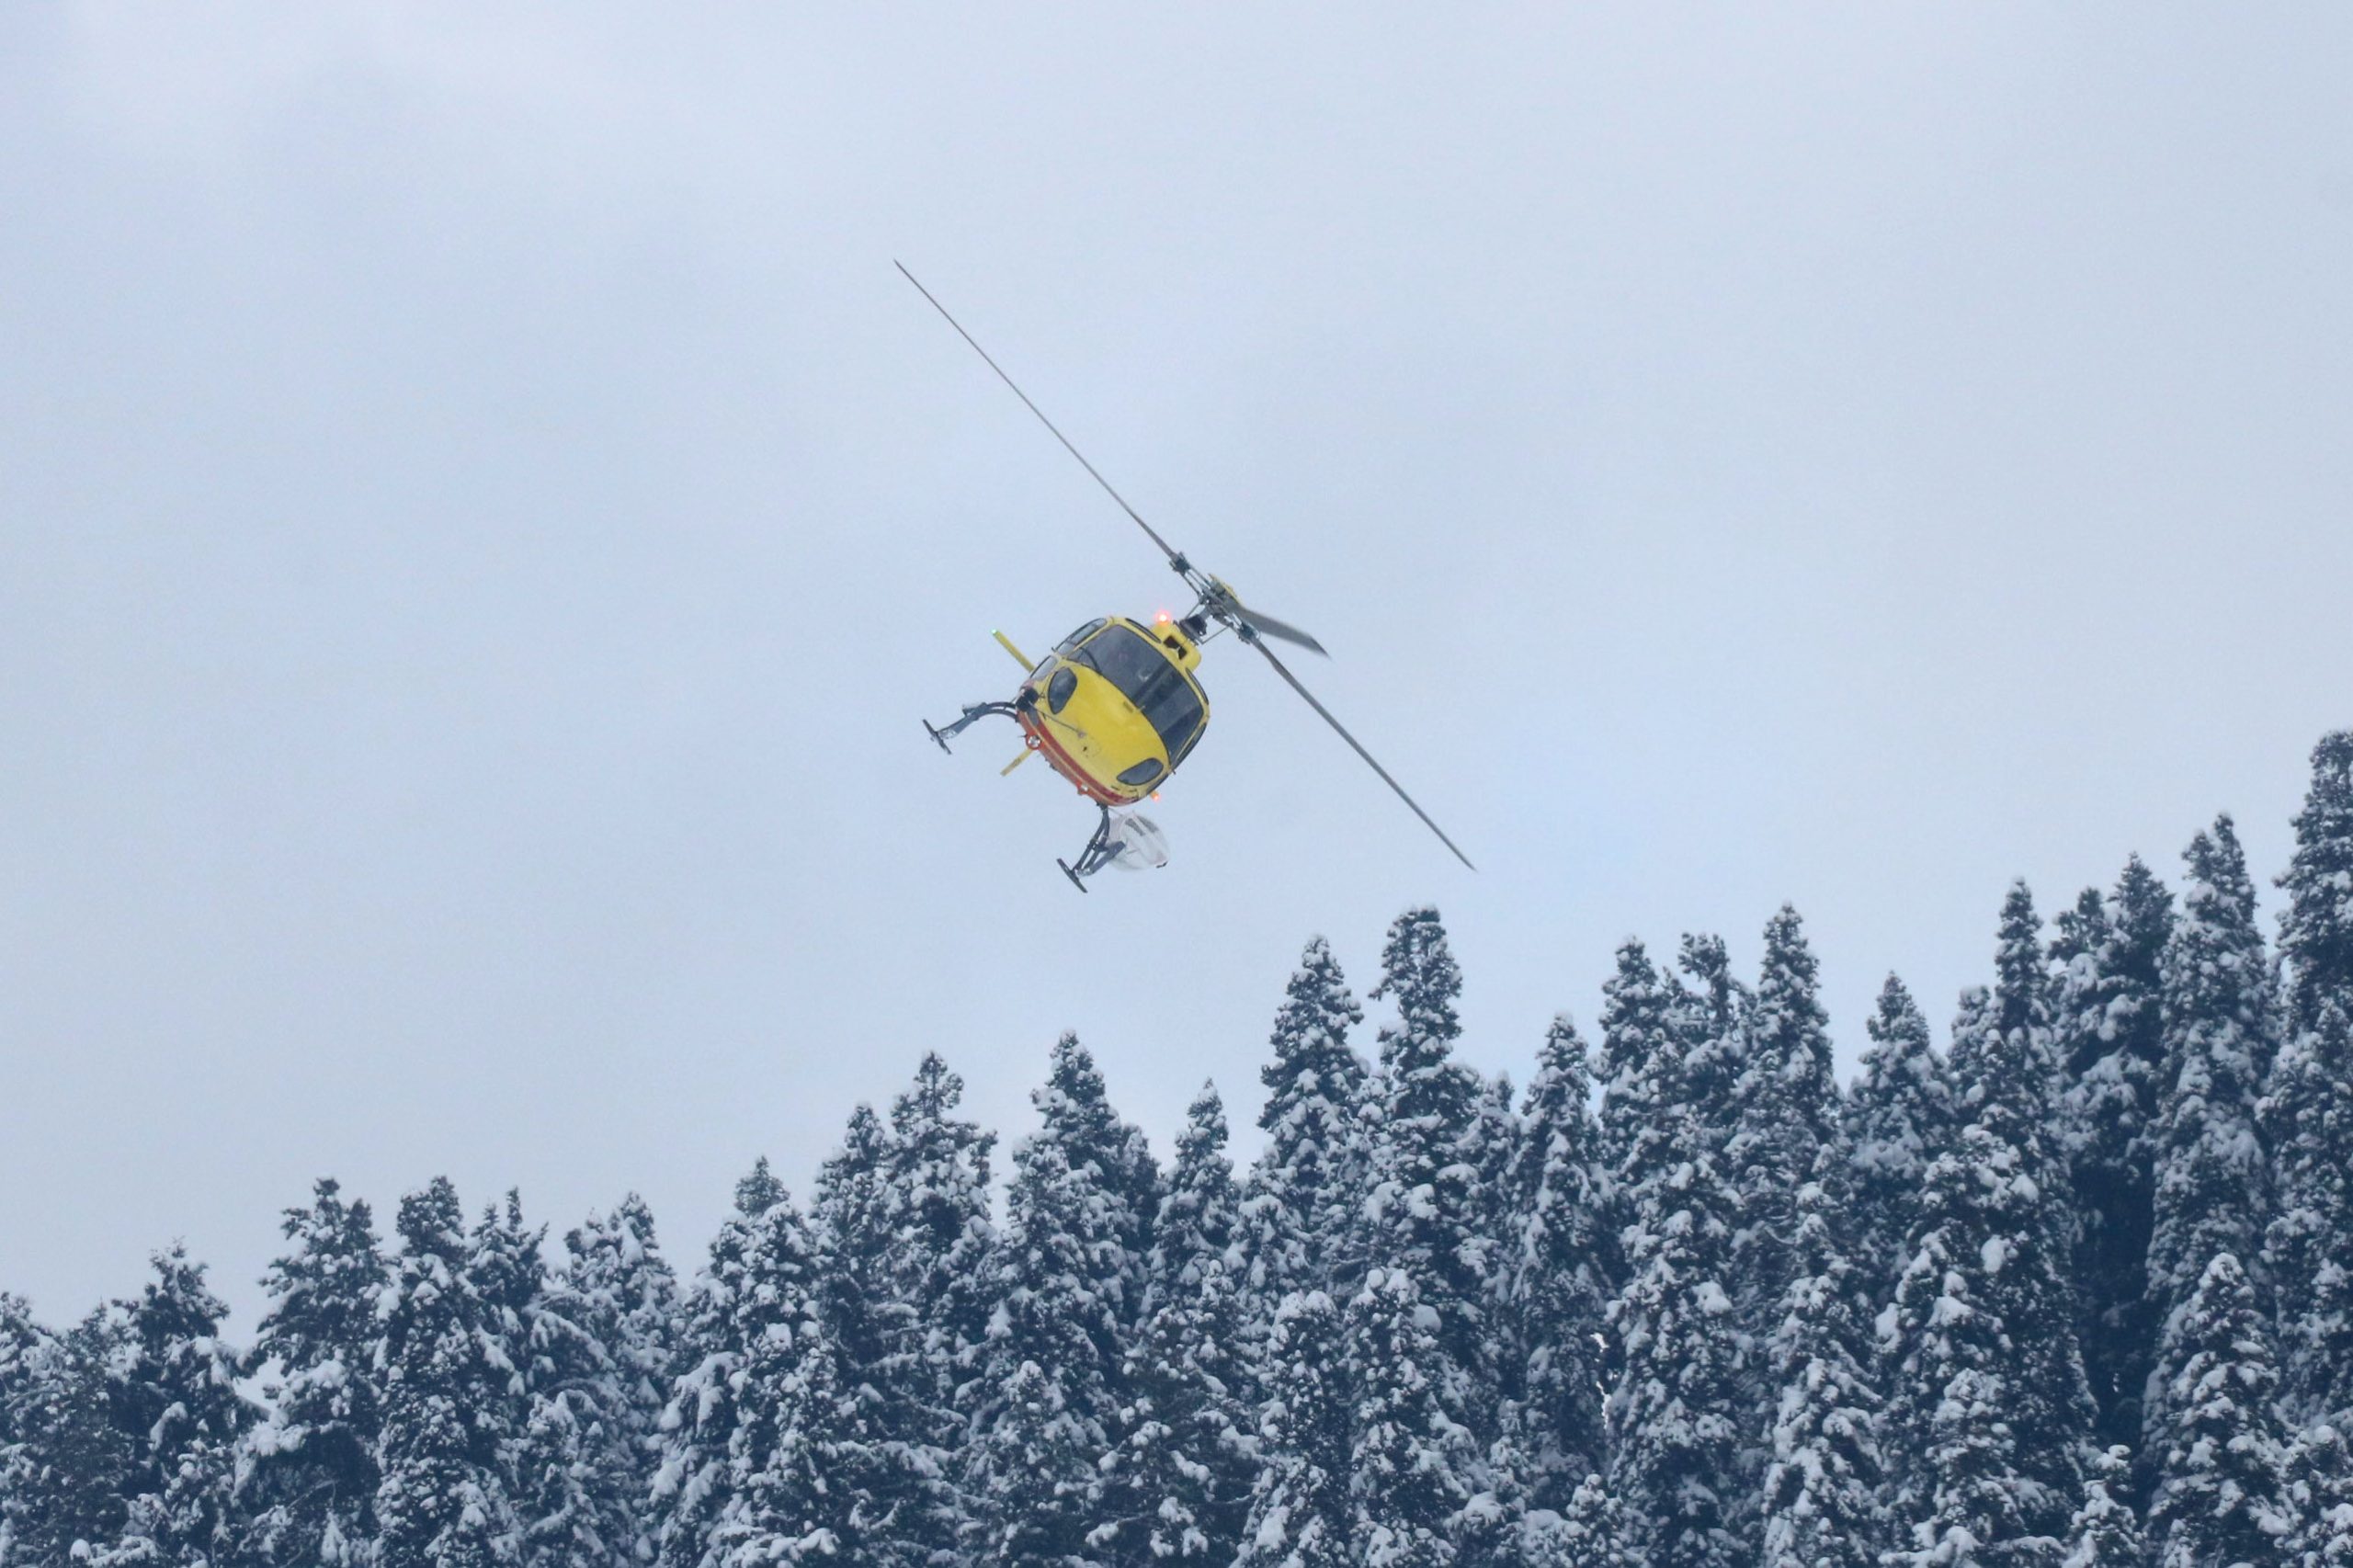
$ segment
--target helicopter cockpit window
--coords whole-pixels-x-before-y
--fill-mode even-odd
[[[1143,713],[1164,744],[1173,765],[1182,757],[1201,729],[1204,714],[1201,700],[1188,677],[1143,635],[1125,625],[1109,625],[1068,656],[1100,672]]]
[[[1062,641],[1055,648],[1054,653],[1066,655],[1105,626],[1108,622],[1103,619],[1099,618],[1086,624]]]

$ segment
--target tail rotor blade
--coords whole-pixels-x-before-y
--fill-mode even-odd
[[[1459,847],[1372,756],[1299,680],[1263,642],[1252,643],[1280,676],[1345,740],[1467,869],[1477,869]]]
[[[1237,606],[1235,611],[1237,618],[1254,631],[1303,647],[1319,655],[1329,657],[1328,653],[1320,642],[1308,632],[1271,616],[1249,608]]]

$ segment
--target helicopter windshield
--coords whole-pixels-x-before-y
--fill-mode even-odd
[[[1200,731],[1204,715],[1201,699],[1189,680],[1151,641],[1130,627],[1112,623],[1067,656],[1103,674],[1144,716],[1163,741],[1174,767]]]

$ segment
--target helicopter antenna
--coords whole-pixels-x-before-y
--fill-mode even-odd
[[[961,324],[903,264],[894,260],[893,265],[969,345],[1084,469],[1168,558],[1173,567],[1181,574],[1189,574],[1189,562],[1152,528]]]
[[[1276,672],[1337,733],[1467,869],[1477,869],[1435,822],[1372,756],[1307,688],[1261,640],[1246,634],[1244,640],[1264,656]]]

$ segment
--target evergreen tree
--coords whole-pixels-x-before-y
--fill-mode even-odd
[[[237,1452],[257,1413],[237,1390],[238,1359],[220,1336],[226,1308],[205,1284],[205,1270],[176,1245],[153,1258],[155,1276],[128,1310],[124,1356],[112,1367],[116,1422],[133,1437],[134,1466],[123,1533],[114,1551],[97,1553],[96,1562],[202,1565],[221,1562],[233,1548],[235,1517],[231,1504]]]
[[[19,1561],[13,1544],[20,1539],[36,1462],[33,1448],[36,1399],[45,1358],[54,1351],[51,1337],[31,1316],[28,1304],[19,1296],[0,1290],[0,1568],[11,1568]]]
[[[1738,1187],[1744,1214],[1734,1240],[1733,1264],[1746,1304],[1750,1332],[1759,1337],[1772,1330],[1781,1314],[1784,1296],[1802,1267],[1793,1256],[1799,1196],[1823,1150],[1839,1147],[1843,1131],[1825,1013],[1819,1000],[1819,969],[1795,910],[1785,903],[1766,926],[1761,976],[1749,1006],[1734,1095],[1736,1119],[1727,1152],[1727,1168]]]
[[[1554,1518],[1539,1518],[1532,1530],[1528,1560],[1532,1568],[1646,1568],[1626,1547],[1627,1531],[1622,1509],[1597,1473],[1581,1483],[1563,1511]]]
[[[1347,1358],[1358,1391],[1356,1432],[1350,1457],[1353,1553],[1368,1568],[1443,1568],[1457,1562],[1456,1540],[1463,1531],[1463,1510],[1477,1493],[1481,1457],[1476,1435],[1455,1417],[1432,1369],[1447,1368],[1449,1358],[1438,1339],[1439,1317],[1423,1301],[1414,1275],[1406,1269],[1374,1267],[1349,1306],[1346,1319]]]
[[[872,1439],[853,1451],[872,1461],[869,1469],[835,1475],[834,1484],[851,1494],[869,1552],[876,1562],[923,1562],[929,1551],[919,1518],[936,1504],[928,1483],[938,1472],[938,1455],[928,1440],[928,1403],[919,1356],[917,1302],[899,1295],[894,1248],[904,1204],[893,1178],[894,1153],[889,1131],[869,1106],[859,1105],[852,1114],[842,1146],[825,1162],[818,1179],[813,1214],[821,1263],[816,1278],[820,1311],[839,1358],[843,1395],[855,1405],[858,1428]]]
[[[2093,1417],[2063,1263],[2068,1250],[2065,1228],[2052,1217],[2055,1189],[2035,1113],[2046,1103],[2032,1079],[2032,1004],[2018,997],[1967,992],[1954,1030],[1951,1067],[1968,1122],[1927,1167],[1918,1225],[1892,1311],[1881,1319],[1892,1443],[1899,1471],[1892,1512],[1914,1541],[1908,1562],[2047,1562],[2053,1558],[2082,1490],[2083,1447]],[[2038,983],[2038,966],[2018,960],[2032,939],[2031,913],[2015,888],[2004,913],[2004,991]]]
[[[1472,1379],[1483,1363],[1489,1240],[1480,1233],[1484,1206],[1473,1138],[1482,1087],[1479,1075],[1451,1054],[1461,1029],[1455,1008],[1462,983],[1435,910],[1411,909],[1392,923],[1383,954],[1383,979],[1372,995],[1394,999],[1399,1018],[1380,1030],[1380,1069],[1370,1091],[1373,1112],[1370,1187],[1367,1204],[1373,1263],[1411,1274],[1421,1300],[1439,1319],[1438,1338],[1453,1367],[1438,1380],[1457,1417],[1468,1413]]]
[[[1370,1189],[1366,1202],[1368,1285],[1350,1300],[1352,1362],[1366,1380],[1358,1388],[1359,1414],[1396,1398],[1416,1410],[1424,1396],[1434,1400],[1449,1440],[1416,1451],[1462,1465],[1394,1516],[1366,1513],[1360,1488],[1357,1540],[1390,1542],[1379,1550],[1404,1551],[1421,1526],[1414,1509],[1438,1496],[1480,1501],[1483,1517],[1496,1507],[1485,1450],[1498,1438],[1497,1360],[1492,1311],[1497,1247],[1489,1227],[1494,1212],[1481,1176],[1486,1154],[1478,1114],[1483,1087],[1478,1073],[1453,1059],[1461,976],[1434,909],[1409,910],[1392,925],[1383,955],[1383,979],[1374,996],[1393,999],[1399,1017],[1380,1032],[1381,1065],[1368,1096],[1372,1107]],[[1404,1343],[1389,1337],[1388,1316],[1405,1293],[1431,1321],[1425,1331],[1432,1347],[1407,1369],[1391,1361]],[[1403,1427],[1375,1444],[1383,1464],[1400,1457],[1388,1444],[1423,1441]],[[1394,1373],[1407,1377],[1407,1385],[1393,1388],[1370,1380]],[[1359,1460],[1367,1438],[1359,1423]]]
[[[0,1453],[0,1531],[8,1542],[0,1562],[9,1568],[46,1568],[105,1552],[120,1537],[138,1473],[137,1437],[121,1418],[113,1370],[133,1353],[127,1309],[110,1302],[55,1339],[33,1333],[11,1396],[12,1441]]]
[[[2051,1010],[2051,981],[2040,938],[2040,922],[2026,882],[2015,881],[2006,896],[2000,915],[1995,955],[1996,981],[1985,1026],[1995,1036],[1998,1056],[2018,1069],[2010,1082],[1973,1085],[1986,1091],[2016,1096],[2015,1112],[2038,1130],[2055,1127],[2065,1081]],[[2072,1215],[2063,1190],[2054,1187],[2050,1210],[2052,1220],[2072,1229]],[[2042,1141],[2045,1154],[2056,1157],[2064,1152],[2050,1147],[2047,1136]]]
[[[511,1456],[528,1410],[528,1397],[533,1383],[534,1321],[548,1282],[542,1246],[546,1227],[530,1228],[522,1218],[518,1192],[509,1189],[502,1204],[486,1205],[468,1238],[466,1271],[483,1314],[482,1333],[490,1365],[503,1375],[503,1398],[478,1418],[503,1422],[502,1449]]]
[[[676,1290],[672,1273],[656,1250],[652,1218],[642,1199],[632,1193],[610,1215],[595,1215],[564,1237],[568,1261],[562,1275],[551,1279],[531,1317],[533,1374],[529,1422],[523,1438],[517,1499],[523,1521],[524,1562],[569,1568],[618,1568],[651,1558],[654,1541],[644,1506],[657,1451]]]
[[[2165,1081],[2160,963],[2174,926],[2172,896],[2136,856],[2128,860],[2109,901],[2086,889],[2074,910],[2059,915],[2052,954],[2063,969],[2053,1024],[2067,1074],[2059,1137],[2070,1167],[2075,1221],[2075,1273],[2078,1285],[2079,1335],[2098,1414],[2095,1431],[2102,1443],[2138,1446],[2143,1423],[2142,1403],[2158,1327],[2148,1290],[2147,1253],[2154,1219],[2154,1132]]]
[[[1603,1076],[1597,1131],[1604,1221],[1598,1239],[1606,1281],[1615,1291],[1628,1278],[1621,1234],[1632,1221],[1629,1189],[1655,1178],[1675,1153],[1667,1144],[1662,1112],[1680,1094],[1675,1082],[1680,1058],[1674,1047],[1670,1011],[1673,991],[1637,938],[1628,938],[1616,952],[1616,973],[1603,985]]]
[[[1247,1179],[1242,1211],[1249,1292],[1268,1312],[1293,1290],[1350,1290],[1360,1270],[1358,1220],[1368,1174],[1360,1113],[1367,1076],[1364,1063],[1348,1041],[1348,1031],[1363,1015],[1324,937],[1310,940],[1277,1013],[1271,1039],[1272,1057],[1259,1075],[1268,1093],[1257,1121],[1267,1136],[1264,1150]]]
[[[246,1518],[246,1548],[257,1562],[291,1568],[357,1568],[366,1561],[375,1536],[374,1500],[382,1478],[376,1460],[383,1411],[379,1308],[391,1277],[365,1200],[344,1201],[336,1181],[318,1180],[311,1207],[286,1210],[281,1228],[290,1245],[262,1279],[271,1303],[245,1360],[246,1374],[263,1378],[268,1414],[252,1431],[245,1448],[236,1501]]]
[[[2320,1003],[2317,1020],[2285,1044],[2276,1060],[2260,1111],[2274,1153],[2277,1211],[2266,1233],[2265,1255],[2275,1292],[2285,1364],[2283,1405],[2301,1425],[2328,1424],[2353,1433],[2353,1005],[2332,996]]]
[[[2088,1471],[2084,1500],[2072,1520],[2061,1568],[2145,1568],[2146,1550],[2132,1506],[2122,1495],[2131,1486],[2131,1449],[2119,1444],[2094,1460]]]
[[[1352,1414],[1340,1313],[1321,1290],[1287,1294],[1275,1312],[1264,1351],[1265,1396],[1258,1432],[1261,1458],[1235,1568],[1356,1568],[1350,1547],[1355,1509],[1351,1498]]]
[[[2256,1131],[2256,1104],[2271,1028],[2271,978],[2255,914],[2255,892],[2228,816],[2191,843],[2182,915],[2165,955],[2164,999],[2167,1086],[2151,1141],[2155,1149],[2154,1223],[2147,1264],[2150,1296],[2159,1325],[2158,1349],[2144,1416],[2152,1432],[2165,1425],[2167,1396],[2191,1351],[2183,1318],[2212,1258],[2227,1252],[2235,1259],[2255,1256],[2268,1197],[2264,1156]]]
[[[854,1563],[871,1560],[859,1491],[844,1482],[874,1471],[873,1437],[840,1384],[838,1355],[824,1328],[818,1306],[816,1250],[807,1224],[788,1196],[780,1194],[751,1222],[743,1261],[744,1288],[735,1298],[730,1328],[735,1403],[728,1449],[728,1493],[707,1536],[708,1561],[715,1568],[752,1568],[836,1557]]]
[[[2233,1568],[2279,1562],[2295,1522],[2286,1499],[2287,1443],[2273,1409],[2279,1373],[2251,1285],[2236,1258],[2226,1251],[2214,1256],[2176,1321],[2172,1342],[2182,1352],[2163,1401],[2164,1424],[2151,1432],[2158,1478],[2148,1522],[2159,1568]]]
[[[2353,731],[2325,736],[2313,752],[2312,785],[2295,824],[2296,849],[2280,884],[2290,895],[2279,937],[2287,978],[2287,1038],[2270,1075],[2262,1109],[2274,1157],[2278,1210],[2267,1234],[2265,1256],[2276,1298],[2283,1351],[2286,1408],[2300,1424],[2332,1423],[2339,1432],[2353,1431]]]
[[[2006,894],[1997,935],[1995,983],[1982,1033],[1955,1035],[1952,1066],[1961,1107],[2018,1153],[2028,1184],[2018,1195],[2040,1213],[2031,1266],[2008,1271],[2013,1336],[2035,1388],[2044,1400],[2050,1447],[2040,1479],[2062,1492],[2069,1506],[2080,1492],[2082,1467],[2091,1455],[2083,1446],[2096,1415],[2075,1326],[2075,1306],[2071,1264],[2075,1228],[2063,1157],[2052,1142],[2062,1084],[2049,1014],[2049,976],[2031,894],[2021,879]]]
[[[661,1420],[662,1451],[652,1491],[658,1556],[662,1568],[714,1568],[713,1533],[743,1477],[742,1459],[752,1451],[744,1408],[745,1330],[752,1326],[765,1332],[764,1282],[756,1270],[765,1216],[786,1202],[786,1191],[763,1156],[735,1187],[734,1209],[711,1243],[708,1260],[682,1301],[676,1334],[677,1371]]]
[[[1519,1153],[1522,1132],[1511,1076],[1504,1073],[1481,1082],[1471,1124],[1460,1144],[1459,1160],[1472,1174],[1475,1206],[1467,1222],[1482,1283],[1481,1312],[1489,1326],[1483,1375],[1495,1383],[1499,1396],[1516,1400],[1526,1353],[1511,1337],[1512,1319],[1508,1300],[1518,1221],[1515,1198],[1508,1182]]]
[[[1511,1345],[1519,1360],[1515,1428],[1525,1461],[1529,1506],[1559,1512],[1566,1508],[1576,1488],[1604,1462],[1605,1438],[1600,1346],[1608,1294],[1599,1274],[1597,1242],[1602,1174],[1596,1169],[1597,1134],[1590,1107],[1591,1085],[1585,1042],[1565,1014],[1549,1028],[1525,1099],[1515,1158],[1504,1179],[1514,1226],[1506,1276]]]
[[[1738,1193],[1721,1165],[1737,1067],[1738,1001],[1717,942],[1686,939],[1684,960],[1702,988],[1696,995],[1660,982],[1636,947],[1621,949],[1620,973],[1608,987],[1605,1028],[1611,1037],[1641,1035],[1653,1042],[1645,1059],[1629,1045],[1625,1105],[1646,1103],[1648,1121],[1629,1131],[1617,1184],[1626,1282],[1609,1307],[1618,1375],[1608,1406],[1611,1440],[1609,1486],[1623,1509],[1629,1551],[1650,1568],[1725,1568],[1755,1560],[1741,1534],[1747,1498],[1742,1473],[1742,1346],[1730,1281],[1731,1247],[1740,1211]]]
[[[511,1456],[514,1367],[499,1337],[498,1317],[482,1294],[456,1192],[445,1177],[403,1199],[396,1221],[403,1246],[383,1306],[384,1412],[379,1461],[382,1477],[375,1504],[380,1542],[374,1561],[384,1568],[489,1568],[517,1560],[518,1529],[506,1480]]]
[[[1790,1259],[1798,1273],[1783,1293],[1781,1319],[1767,1339],[1766,1364],[1779,1400],[1770,1425],[1771,1453],[1763,1485],[1764,1568],[1873,1568],[1888,1529],[1880,1501],[1883,1465],[1877,1440],[1880,1398],[1869,1377],[1870,1338],[1859,1301],[1859,1279],[1839,1233],[1850,1210],[1845,1151],[1835,1142],[1819,1149],[1811,1179],[1801,1184],[1792,1221]]]
[[[1955,1134],[1957,1111],[1946,1068],[1932,1048],[1929,1027],[1902,981],[1890,973],[1866,1029],[1873,1043],[1863,1054],[1860,1074],[1847,1107],[1847,1138],[1854,1165],[1855,1255],[1863,1288],[1872,1301],[1889,1300],[1905,1263],[1904,1245],[1916,1230],[1923,1175],[1933,1153],[1947,1145]]]
[[[1239,1355],[1243,1310],[1238,1285],[1237,1199],[1231,1166],[1223,1153],[1228,1131],[1216,1090],[1206,1085],[1188,1109],[1166,1196],[1157,1216],[1143,1324],[1129,1353],[1125,1381],[1132,1399],[1132,1426],[1108,1470],[1113,1512],[1094,1532],[1094,1541],[1115,1560],[1142,1565],[1173,1559],[1226,1566],[1238,1549],[1255,1476],[1249,1389]]]
[[[2288,971],[2290,1022],[2299,1031],[2315,1027],[2328,1000],[2353,998],[2353,730],[2334,732],[2318,742],[2312,756],[2313,778],[2303,806],[2294,820],[2296,846],[2289,869],[2278,881],[2290,900],[2281,922],[2280,945]]]
[[[2288,1464],[2290,1510],[2298,1517],[2297,1527],[2287,1541],[2283,1562],[2293,1568],[2347,1568],[2353,1563],[2353,1463],[2348,1463],[2346,1437],[2333,1426],[2324,1424],[2300,1432],[2290,1444]]]
[[[1059,1142],[1074,1172],[1090,1173],[1107,1209],[1118,1251],[1118,1273],[1105,1282],[1111,1291],[1108,1322],[1115,1335],[1131,1328],[1141,1309],[1154,1219],[1161,1197],[1160,1174],[1142,1131],[1121,1119],[1109,1104],[1103,1079],[1092,1057],[1073,1034],[1064,1033],[1053,1048],[1048,1082],[1031,1096],[1048,1135]],[[1115,1346],[1106,1342],[1115,1368],[1118,1363]]]
[[[955,1114],[964,1085],[937,1053],[926,1053],[912,1086],[892,1101],[890,1142],[893,1224],[890,1260],[892,1301],[914,1304],[913,1317],[901,1320],[908,1339],[899,1353],[908,1363],[904,1387],[914,1403],[904,1413],[912,1425],[901,1439],[923,1460],[924,1502],[900,1511],[898,1537],[909,1551],[951,1550],[971,1511],[958,1492],[956,1455],[966,1437],[959,1394],[973,1372],[994,1306],[985,1263],[996,1243],[988,1208],[994,1135]]]
[[[1130,1248],[1151,1222],[1134,1207],[1146,1178],[1157,1182],[1136,1133],[1111,1112],[1090,1058],[1066,1035],[1054,1050],[1052,1076],[1035,1097],[1045,1125],[1016,1150],[1006,1231],[989,1267],[997,1305],[981,1352],[964,1470],[970,1549],[977,1562],[1017,1564],[1092,1562],[1087,1537],[1098,1520],[1104,1490],[1100,1462],[1123,1435],[1122,1372],[1130,1323],[1146,1266]]]

